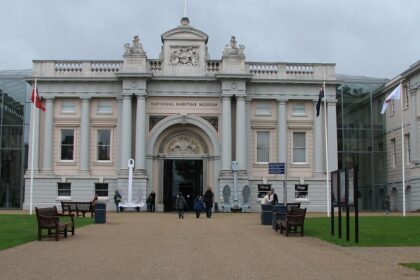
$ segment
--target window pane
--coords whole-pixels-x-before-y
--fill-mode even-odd
[[[96,194],[101,197],[108,197],[108,183],[96,183],[95,186],[95,194]]]
[[[294,132],[293,135],[293,162],[306,162],[306,150],[305,133],[303,132]]]
[[[98,148],[98,160],[110,160],[110,153],[111,147],[110,145],[111,131],[107,129],[105,130],[98,130],[97,146]]]
[[[259,115],[270,115],[271,107],[269,103],[258,102],[257,104],[256,102],[256,114]]]
[[[110,101],[99,101],[97,104],[97,113],[102,114],[111,114],[112,112],[112,102]]]
[[[62,129],[61,132],[61,160],[73,160],[74,144],[74,130],[72,129]]]
[[[1,147],[4,148],[21,148],[23,144],[23,138],[22,140],[23,132],[23,126],[3,126],[2,131],[2,136],[1,141],[2,139]]]
[[[61,112],[64,113],[74,113],[76,112],[75,105],[74,101],[62,101],[61,106]]]
[[[294,103],[293,106],[293,114],[297,115],[301,115],[305,114],[305,104],[303,103]]]
[[[257,162],[269,162],[269,139],[270,133],[268,132],[257,132]]]
[[[71,196],[71,183],[57,183],[58,196]]]

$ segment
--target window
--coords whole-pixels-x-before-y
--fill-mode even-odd
[[[394,115],[396,107],[395,106],[395,101],[396,100],[392,99],[391,104],[391,115]]]
[[[265,131],[258,131],[257,134],[257,144],[256,148],[257,158],[257,162],[264,163],[270,162],[269,161],[270,133],[271,132]]]
[[[63,160],[74,160],[74,129],[61,129],[61,155],[60,159]]]
[[[108,197],[108,183],[95,183],[95,194],[99,195],[97,196],[100,197]]]
[[[60,197],[70,197],[71,195],[71,183],[57,183],[57,196]]]
[[[303,103],[293,103],[292,108],[292,115],[297,116],[304,116],[306,115],[305,110],[305,104]]]
[[[308,200],[308,185],[306,184],[298,184],[296,185],[295,186],[295,199],[298,200]]]
[[[111,130],[109,129],[101,129],[97,130],[97,160],[100,161],[108,161],[112,158],[110,158],[111,152]]]
[[[76,113],[76,109],[74,101],[64,100],[61,103],[61,113],[68,114],[74,114]]]
[[[391,154],[392,158],[391,161],[391,165],[394,167],[396,167],[396,156],[397,158],[396,151],[396,146],[395,139],[391,139]]]
[[[409,164],[410,162],[410,139],[409,134],[406,134],[404,137],[404,142],[405,140],[404,146],[405,144],[406,158],[406,163]]]
[[[256,105],[256,115],[271,115],[271,107],[269,103],[265,102],[257,102]]]
[[[306,133],[304,132],[294,132],[293,135],[293,162],[296,163],[305,163],[306,161]]]
[[[409,93],[408,88],[407,86],[403,86],[403,90],[404,102],[404,108],[408,108],[409,106]]]
[[[97,106],[97,114],[112,114],[112,102],[110,101],[98,101]]]

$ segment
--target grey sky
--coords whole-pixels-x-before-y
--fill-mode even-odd
[[[229,42],[230,36],[235,34],[238,44],[246,45],[245,53],[247,61],[336,63],[336,73],[389,78],[396,76],[420,59],[420,0],[188,0],[187,13],[191,25],[209,35],[208,47],[211,59],[220,59],[225,45]],[[123,44],[130,42],[134,35],[139,35],[142,44],[149,58],[158,58],[161,47],[160,35],[165,32],[179,25],[184,9],[184,0],[14,0],[0,0],[0,70],[31,68],[33,59],[122,59]]]

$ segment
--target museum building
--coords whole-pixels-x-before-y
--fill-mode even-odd
[[[61,200],[88,201],[97,193],[100,200],[108,203],[108,210],[114,210],[113,193],[118,188],[126,201],[128,194],[128,160],[134,158],[133,187],[133,200],[144,203],[149,192],[155,191],[157,211],[173,211],[176,194],[180,191],[190,199],[198,193],[203,193],[208,186],[212,187],[220,212],[240,208],[244,211],[259,211],[261,197],[269,186],[275,189],[280,201],[299,202],[310,211],[327,211],[327,195],[326,170],[337,170],[336,76],[334,63],[317,63],[251,62],[245,60],[245,47],[237,44],[235,36],[228,38],[220,59],[211,59],[207,50],[208,35],[190,25],[188,18],[183,18],[179,26],[162,34],[162,49],[158,59],[148,59],[138,36],[134,36],[132,43],[125,44],[122,60],[33,60],[32,76],[27,81],[33,85],[36,77],[38,90],[46,111],[36,110],[34,114],[35,132],[29,141],[29,163],[34,162],[32,196],[33,206],[59,205]],[[30,165],[25,175],[25,187],[23,209],[30,209]],[[268,163],[286,163],[286,174],[268,174]],[[319,117],[316,113],[316,105],[324,79],[326,103],[322,102]]]

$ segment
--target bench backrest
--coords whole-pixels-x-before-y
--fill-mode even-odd
[[[39,227],[40,226],[51,226],[55,224],[51,219],[43,219],[43,217],[45,217],[49,218],[58,216],[58,214],[56,206],[52,206],[54,207],[40,208],[35,207],[36,214]]]
[[[305,217],[306,213],[306,208],[302,209],[303,208],[292,208],[288,215],[290,215],[290,217],[293,221],[294,223],[299,224],[303,224],[304,222]]]
[[[300,208],[301,204],[300,202],[297,202],[293,203],[287,203],[287,208],[289,212],[290,210],[291,212],[292,208]]]

